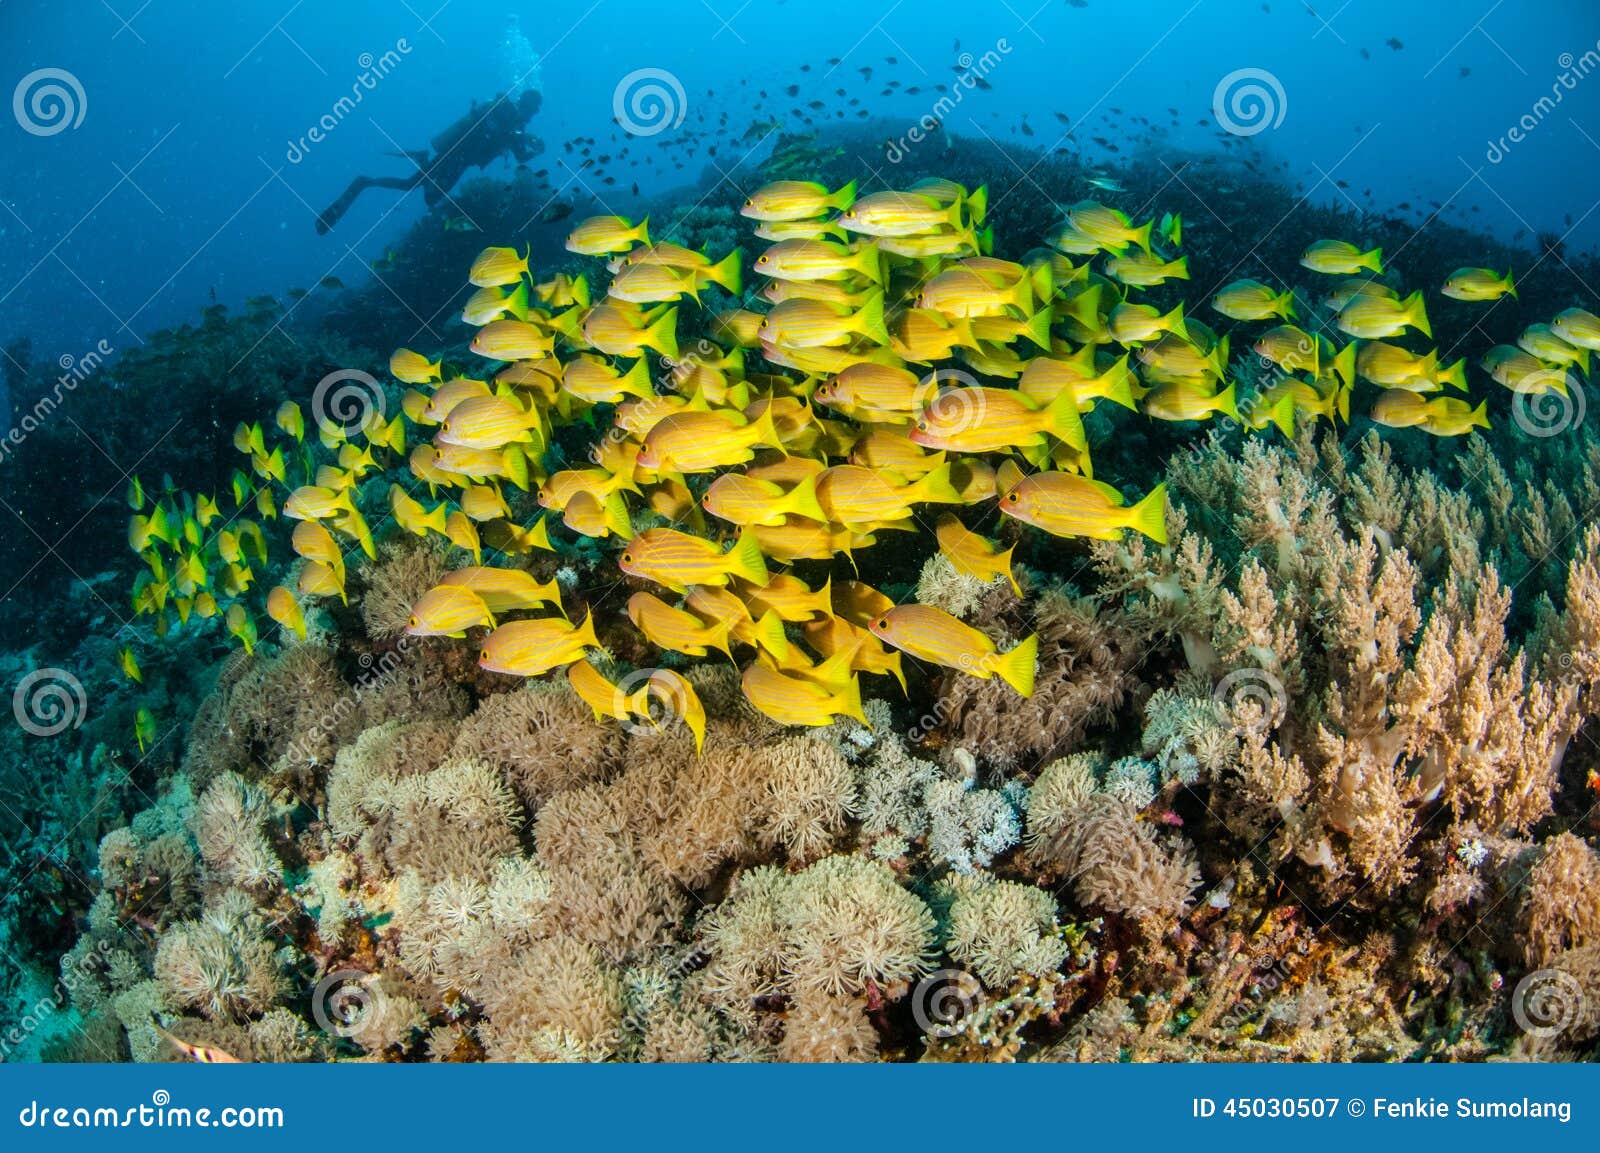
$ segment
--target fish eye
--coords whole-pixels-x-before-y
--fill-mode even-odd
[[[882,630],[888,628],[888,622],[886,617],[878,619],[874,624],[874,628]]]
[[[1019,493],[1012,491],[1007,493],[1005,499],[1009,502],[1014,504],[1019,502],[1020,498]]]
[[[632,563],[632,557],[630,553],[624,552],[621,559],[624,564]]]
[[[745,207],[752,207],[754,204],[753,198],[747,198],[745,202]]]
[[[928,427],[928,424],[926,420],[919,420],[917,424],[918,431],[927,431]]]
[[[766,265],[769,261],[769,257],[764,254],[758,258],[757,263],[759,265]]]
[[[487,649],[483,649],[480,653],[480,660],[485,661],[489,660],[489,654]]]
[[[413,627],[417,626],[418,622],[418,618],[414,615],[409,618],[408,624]]]

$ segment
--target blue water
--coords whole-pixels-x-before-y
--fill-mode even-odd
[[[0,343],[26,333],[38,356],[79,355],[103,341],[123,349],[213,300],[231,305],[333,275],[354,284],[423,211],[422,193],[369,192],[329,236],[315,234],[314,216],[355,174],[406,175],[408,162],[386,154],[421,147],[469,107],[520,80],[543,86],[545,106],[529,127],[549,143],[534,165],[565,195],[625,211],[657,192],[761,158],[739,141],[752,119],[782,118],[786,130],[805,128],[788,110],[816,99],[855,118],[858,107],[908,129],[928,110],[963,53],[992,65],[947,121],[954,134],[992,142],[997,184],[1028,180],[1026,148],[1051,146],[1071,130],[1074,145],[1112,161],[1140,149],[1148,118],[1162,154],[1219,147],[1212,102],[1220,79],[1240,69],[1263,69],[1277,81],[1268,127],[1231,145],[1260,152],[1317,201],[1429,212],[1509,238],[1553,231],[1577,251],[1600,242],[1600,9],[1586,1],[1432,3],[1319,0],[1320,14],[1297,0],[965,3],[835,0],[494,4],[424,0],[244,0],[226,4],[128,0],[9,0],[0,7],[0,87],[7,92],[39,68],[69,72],[70,124],[41,136],[0,115]],[[620,79],[638,69],[663,69],[682,86],[682,123],[634,143],[612,186],[564,166],[563,140],[593,135],[599,153],[614,149],[613,99]],[[326,116],[334,122],[318,142],[306,136]],[[1519,142],[1505,137],[1524,118],[1533,125]]]

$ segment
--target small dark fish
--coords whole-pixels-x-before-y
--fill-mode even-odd
[[[1403,49],[1404,45],[1399,39],[1391,37],[1385,41],[1386,46],[1390,47],[1393,51],[1399,51]]]
[[[1471,73],[1470,67],[1464,66],[1460,68],[1458,78],[1463,79],[1467,78]]]
[[[1364,47],[1360,49],[1360,55],[1363,60],[1371,60],[1371,53]]]

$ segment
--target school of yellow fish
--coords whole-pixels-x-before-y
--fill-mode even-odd
[[[1330,284],[1321,300],[1249,279],[1221,288],[1209,305],[1240,324],[1274,324],[1254,337],[1253,394],[1242,403],[1230,367],[1230,340],[1177,306],[1166,313],[1135,298],[1142,289],[1189,277],[1178,217],[1135,225],[1122,211],[1086,200],[1022,263],[993,258],[984,191],[933,178],[904,190],[868,193],[791,180],[765,185],[741,205],[763,247],[750,267],[763,282],[755,304],[707,315],[689,343],[682,314],[711,285],[739,298],[744,280],[741,251],[713,256],[649,238],[649,222],[595,216],[568,235],[567,250],[598,262],[594,275],[537,277],[515,249],[489,247],[473,262],[463,320],[477,328],[470,349],[488,363],[472,376],[406,348],[393,354],[389,370],[405,387],[400,414],[373,413],[355,430],[320,421],[313,439],[295,402],[277,409],[272,448],[261,424],[239,426],[231,518],[209,497],[131,488],[129,544],[145,560],[132,600],[158,627],[217,615],[248,650],[259,640],[245,597],[268,554],[263,522],[289,517],[299,575],[265,595],[267,616],[304,639],[303,598],[345,597],[347,553],[374,555],[372,532],[356,498],[364,477],[393,470],[388,509],[404,532],[442,538],[473,557],[411,607],[412,635],[461,637],[479,629],[482,668],[524,678],[560,670],[599,717],[646,721],[663,708],[703,737],[704,712],[686,679],[664,669],[612,682],[585,657],[600,648],[592,616],[570,622],[556,581],[539,582],[511,558],[555,549],[551,528],[609,542],[621,571],[649,585],[627,600],[627,619],[654,647],[697,658],[714,652],[743,663],[742,688],[753,706],[784,724],[821,725],[862,714],[860,676],[904,677],[901,654],[1032,694],[1038,638],[1001,650],[985,635],[935,606],[897,603],[858,579],[810,585],[782,566],[855,554],[905,534],[929,533],[958,572],[1012,582],[1011,549],[969,527],[959,510],[987,508],[1056,536],[1113,539],[1130,530],[1165,544],[1165,485],[1134,501],[1094,478],[1082,416],[1104,402],[1162,421],[1203,421],[1220,414],[1252,430],[1292,433],[1296,417],[1347,423],[1358,379],[1381,388],[1369,414],[1379,424],[1453,437],[1487,425],[1486,410],[1442,390],[1468,391],[1465,366],[1393,342],[1432,336],[1421,291],[1403,296],[1383,280],[1382,252],[1331,239],[1311,244],[1300,263]],[[1574,308],[1488,352],[1481,365],[1494,380],[1518,393],[1563,392],[1600,343],[1600,318]],[[1490,302],[1515,291],[1511,276],[1466,267],[1440,287],[1454,299]],[[585,466],[548,471],[557,427],[592,421],[599,437]],[[1295,324],[1298,306],[1326,318],[1314,334]],[[543,510],[529,521],[512,510],[531,496]],[[123,670],[137,680],[138,664],[126,649]],[[486,547],[508,563],[484,565]]]

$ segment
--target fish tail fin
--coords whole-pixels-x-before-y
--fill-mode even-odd
[[[1294,294],[1293,289],[1288,289],[1274,299],[1272,307],[1283,318],[1289,320],[1298,319],[1295,307]]]
[[[1173,214],[1168,225],[1162,229],[1162,233],[1174,247],[1182,248],[1182,214]]]
[[[1155,221],[1151,219],[1133,231],[1128,238],[1131,243],[1136,245],[1148,254],[1150,250],[1150,234]]]
[[[851,675],[843,684],[842,688],[834,697],[830,709],[834,714],[847,716],[870,728],[870,723],[865,715],[862,701],[859,676]]]
[[[978,250],[980,254],[989,255],[993,253],[994,239],[993,227],[989,227],[978,231],[976,235]]]
[[[801,516],[812,521],[825,524],[829,518],[820,504],[817,494],[817,475],[813,474],[804,478],[787,494],[780,506],[785,513]]]
[[[655,395],[647,361],[642,355],[629,370],[619,380],[619,387],[624,394],[643,400]]]
[[[1188,333],[1184,313],[1184,304],[1181,300],[1167,315],[1161,318],[1161,325],[1169,332],[1186,341],[1188,340]]]
[[[635,239],[639,241],[642,245],[649,246],[651,242],[649,236],[649,217],[647,214],[641,221],[637,227],[631,230],[630,235]]]
[[[1355,342],[1351,342],[1338,352],[1333,359],[1332,366],[1335,373],[1348,389],[1353,386],[1356,374],[1357,346]]]
[[[526,280],[519,280],[517,287],[506,297],[503,306],[519,321],[527,322],[529,308],[528,285]],[[526,258],[524,258],[524,271],[526,271]]]
[[[520,491],[527,492],[529,487],[529,462],[526,452],[515,444],[504,449],[502,459],[507,469],[509,478]]]
[[[670,308],[653,324],[646,331],[643,342],[646,347],[650,347],[671,359],[676,360],[679,355],[676,328],[678,310],[675,306]]]
[[[446,520],[448,513],[448,506],[446,502],[441,502],[433,511],[425,514],[421,520],[421,527],[425,530],[431,530],[441,536],[447,535]]]
[[[839,211],[844,211],[850,208],[855,201],[857,186],[857,181],[853,179],[827,197],[824,206]]]
[[[1508,268],[1503,281],[1507,292],[1514,299],[1520,299],[1513,279],[1513,270]]]
[[[881,292],[874,292],[855,316],[855,327],[859,333],[881,346],[886,346],[891,342],[884,318],[884,300]]]
[[[1047,306],[1056,294],[1056,285],[1054,267],[1050,261],[1040,261],[1034,265],[1029,274],[1035,296],[1042,306]]]
[[[826,619],[832,616],[831,574],[825,578],[824,585],[813,594],[811,606],[811,611],[817,614],[817,619]]]
[[[1463,392],[1468,391],[1465,369],[1465,358],[1461,358],[1451,365],[1438,371],[1436,378],[1440,384],[1447,384]]]
[[[777,449],[785,458],[789,455],[773,415],[773,403],[769,400],[755,423],[759,436],[759,443]]]
[[[1426,313],[1425,305],[1421,289],[1412,294],[1405,303],[1407,316],[1410,322],[1428,338],[1432,337],[1431,326]]]
[[[1487,430],[1491,427],[1487,414],[1487,401],[1483,401],[1469,416],[1469,427],[1477,427]]]
[[[585,648],[600,648],[594,626],[594,613],[591,609],[584,619],[582,623],[574,628],[574,638]]]
[[[1136,411],[1137,407],[1132,389],[1134,374],[1129,365],[1129,353],[1124,353],[1107,371],[1102,379],[1108,382],[1102,391],[1105,398],[1130,410]]]
[[[1175,260],[1168,262],[1164,271],[1171,278],[1187,280],[1191,279],[1188,264],[1187,255],[1179,257]]]
[[[574,303],[584,309],[590,308],[592,301],[592,295],[589,283],[585,276],[579,275],[573,279],[571,286],[571,295]]]
[[[908,688],[903,669],[902,654],[898,651],[889,652],[888,658],[884,663],[884,671],[893,676],[901,688],[903,696],[908,696]]]
[[[626,502],[621,490],[617,489],[608,495],[602,504],[603,522],[610,532],[624,540],[630,540],[634,534]]]
[[[1130,516],[1130,527],[1164,547],[1168,542],[1165,513],[1167,485],[1162,481],[1148,495],[1133,506]]]
[[[1220,392],[1213,399],[1214,410],[1219,412],[1237,422],[1241,421],[1236,398],[1236,384],[1230,383]]]
[[[1293,439],[1295,427],[1294,421],[1295,407],[1295,399],[1292,393],[1286,392],[1271,408],[1268,415],[1270,420],[1283,434],[1288,439]]]
[[[778,615],[775,610],[769,609],[755,623],[755,639],[756,647],[780,659],[786,658],[789,651],[789,643],[782,619]]]
[[[1335,402],[1340,419],[1348,426],[1350,420],[1350,412],[1353,384],[1344,384],[1337,390]]]
[[[999,655],[995,660],[994,671],[1023,697],[1031,697],[1033,693],[1039,643],[1037,634],[1033,634],[1004,654]]]
[[[1086,433],[1077,406],[1076,393],[1071,389],[1064,389],[1058,397],[1046,407],[1044,417],[1044,431],[1066,443],[1080,449],[1087,449]]]
[[[1362,255],[1358,261],[1359,265],[1367,268],[1375,274],[1382,275],[1384,270],[1382,265],[1383,251],[1382,247],[1376,247]]]
[[[1054,318],[1051,310],[1046,303],[1025,323],[1022,335],[1028,340],[1046,353],[1051,352],[1051,328]]]
[[[955,488],[951,479],[951,464],[947,461],[942,463],[922,477],[907,494],[911,503],[924,502],[961,504],[961,496]]]
[[[725,557],[725,569],[729,575],[738,576],[758,586],[766,586],[770,577],[758,538],[748,529],[741,534],[732,550]]]
[[[987,215],[987,185],[981,185],[965,198],[969,219],[974,223],[981,222]]]
[[[1228,335],[1224,335],[1206,356],[1206,361],[1213,369],[1219,378],[1225,378],[1229,359],[1229,347],[1230,339]]]
[[[877,243],[866,243],[854,254],[850,262],[851,267],[877,285],[881,286],[883,282],[882,258]]]
[[[719,285],[732,295],[737,296],[742,292],[741,266],[742,249],[736,248],[721,261],[707,268],[704,274],[709,282]]]

